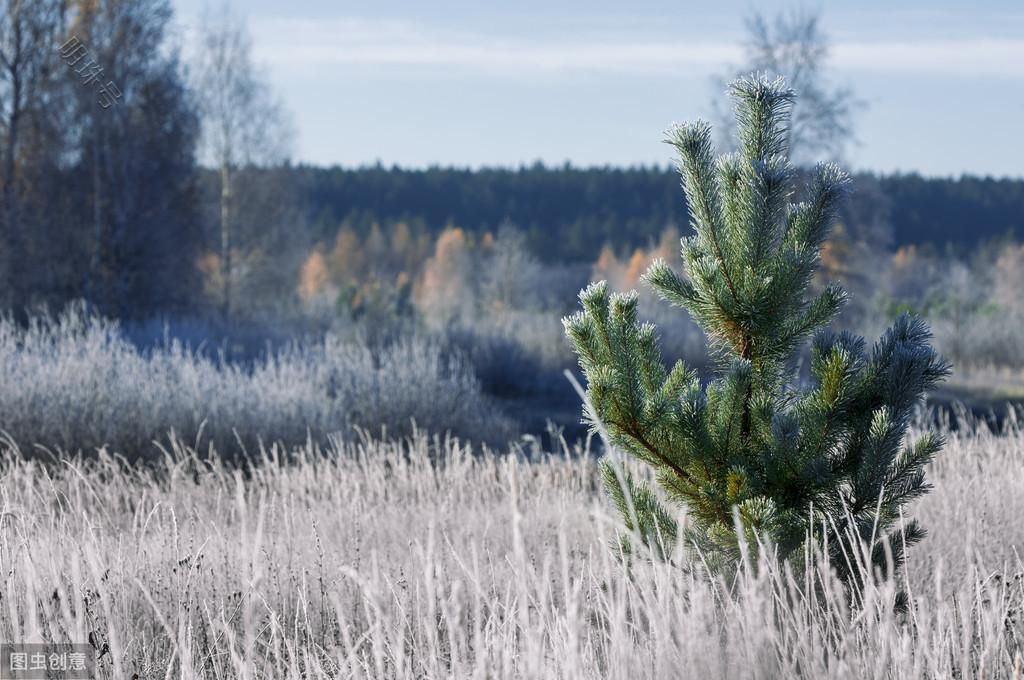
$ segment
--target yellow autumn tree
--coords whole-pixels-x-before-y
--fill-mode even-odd
[[[336,236],[334,246],[329,257],[329,267],[332,280],[341,287],[354,285],[362,278],[366,264],[366,259],[358,236],[352,228],[346,225],[339,230]]]
[[[605,243],[602,248],[592,270],[592,280],[612,280],[620,269],[621,265],[613,249],[610,244]]]
[[[327,259],[322,247],[318,245],[310,254],[301,267],[299,284],[297,290],[300,299],[308,306],[326,297],[333,297],[329,289],[333,288]]]
[[[844,278],[850,271],[852,245],[843,224],[839,223],[834,227],[832,235],[822,244],[820,259],[821,266],[816,278],[828,281]]]
[[[622,291],[637,288],[640,277],[653,261],[660,258],[671,265],[681,265],[680,254],[680,235],[676,228],[668,226],[661,233],[657,242],[646,248],[635,248],[628,260],[624,262],[619,259],[611,245],[606,243],[602,248],[592,270],[592,279],[597,280],[606,280],[616,290]]]
[[[650,263],[650,257],[643,249],[637,248],[634,251],[627,265],[624,275],[624,279],[621,283],[623,289],[629,289],[637,287],[641,276],[646,270]]]
[[[434,255],[427,261],[415,295],[416,307],[430,325],[441,326],[466,318],[472,313],[474,295],[469,244],[465,231],[456,227],[448,227],[439,236],[435,245]]]

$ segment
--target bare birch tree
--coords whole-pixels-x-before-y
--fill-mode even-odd
[[[848,146],[855,142],[854,116],[865,104],[848,88],[832,84],[828,77],[827,68],[830,51],[830,40],[821,27],[820,13],[802,9],[777,14],[771,19],[756,11],[745,19],[746,38],[743,44],[744,59],[742,64],[730,68],[730,73],[715,77],[716,88],[720,93],[714,102],[716,125],[724,149],[731,146],[735,131],[735,120],[730,102],[725,94],[725,84],[734,78],[755,72],[784,77],[796,96],[788,139],[791,156],[798,165],[823,156],[833,160],[841,160]]]
[[[220,273],[222,281],[221,313],[228,320],[232,313],[234,276],[233,251],[236,247],[237,197],[239,192],[240,170],[252,166],[270,166],[285,161],[288,155],[289,127],[284,109],[274,96],[269,85],[253,61],[251,40],[245,25],[225,3],[216,10],[207,8],[199,37],[194,87],[197,93],[202,117],[202,143],[204,160],[218,168],[220,181],[218,226],[220,245]]]

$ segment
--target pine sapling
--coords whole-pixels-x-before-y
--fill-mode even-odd
[[[909,423],[924,394],[949,374],[949,366],[929,345],[930,333],[923,321],[904,314],[869,351],[861,337],[827,330],[845,300],[845,292],[834,283],[812,296],[810,282],[840,203],[850,186],[848,176],[834,163],[815,166],[798,203],[793,202],[797,174],[787,158],[788,129],[794,96],[783,80],[750,75],[729,85],[738,121],[738,152],[715,158],[709,125],[701,121],[671,127],[667,140],[676,150],[693,233],[681,241],[684,276],[658,260],[643,277],[661,298],[688,311],[704,331],[719,362],[718,374],[706,385],[681,361],[668,370],[662,360],[655,327],[638,321],[636,292],[610,294],[604,282],[593,284],[579,294],[583,310],[563,320],[588,384],[585,417],[593,429],[603,428],[613,445],[652,467],[661,494],[606,461],[603,465],[604,482],[625,523],[628,538],[665,557],[679,547],[698,554],[713,570],[727,571],[737,565],[741,541],[756,549],[755,536],[775,547],[778,556],[800,565],[807,551],[825,552],[842,580],[855,589],[867,575],[886,575],[903,564],[904,550],[925,535],[916,521],[903,521],[904,506],[928,490],[924,469],[944,443],[935,433],[905,442]],[[800,385],[793,358],[810,338],[810,384]],[[687,525],[677,527],[678,512],[663,505],[662,497],[687,508]]]

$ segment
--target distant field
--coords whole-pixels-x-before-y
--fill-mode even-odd
[[[732,592],[669,567],[637,563],[627,572],[610,549],[616,524],[598,484],[593,458],[569,451],[552,457],[535,451],[474,455],[468,447],[419,434],[403,443],[367,440],[336,444],[332,449],[271,450],[247,472],[199,460],[180,444],[152,468],[129,467],[110,457],[45,466],[9,449],[0,454],[0,639],[28,641],[68,639],[110,647],[100,660],[100,677],[269,678],[1020,678],[1024,638],[1024,432],[1017,428],[995,436],[984,430],[955,433],[931,473],[936,490],[907,512],[921,519],[931,535],[910,552],[906,581],[868,592],[865,611],[851,614],[819,567],[812,584],[769,566],[745,570]],[[884,603],[897,585],[909,587],[914,606],[908,615],[894,615]]]

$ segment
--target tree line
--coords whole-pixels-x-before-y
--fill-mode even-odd
[[[526,232],[530,248],[544,259],[593,260],[608,242],[618,248],[642,247],[656,241],[668,225],[685,230],[687,219],[685,200],[680,197],[678,173],[671,167],[599,168],[554,167],[538,164],[517,168],[486,168],[475,171],[452,168],[407,169],[377,165],[355,169],[300,166],[285,170],[313,230],[322,238],[347,221],[366,233],[375,222],[416,221],[435,233],[452,224],[483,234],[509,222]],[[852,233],[888,250],[911,244],[974,246],[990,239],[1024,235],[1024,179],[965,176],[958,178],[929,178],[914,174],[881,175],[862,173],[854,175],[852,197],[840,214],[840,222]]]
[[[43,304],[53,309],[82,298],[101,313],[121,318],[203,314],[230,320],[260,306],[262,312],[294,309],[302,278],[306,293],[316,289],[318,247],[328,263],[354,259],[339,252],[338,233],[351,233],[374,254],[380,231],[397,243],[397,260],[367,265],[364,280],[353,281],[347,272],[360,268],[334,267],[332,283],[360,309],[383,294],[368,295],[367,281],[394,284],[404,272],[394,304],[402,307],[438,237],[457,226],[470,246],[515,226],[528,253],[546,263],[595,263],[606,245],[624,254],[659,243],[666,230],[688,231],[688,217],[675,169],[665,166],[623,168],[532,165],[516,168],[317,167],[290,163],[288,116],[254,63],[244,24],[225,10],[205,14],[192,53],[184,54],[169,0],[0,0],[0,308],[20,313]],[[910,244],[971,244],[1024,232],[1024,180],[971,177],[949,179],[859,174],[840,221],[849,240],[891,250]],[[773,23],[755,16],[750,22],[747,63],[737,67],[809,73],[798,85],[806,102],[792,143],[808,153],[842,154],[857,103],[850,93],[830,86],[820,73],[827,46],[814,16],[795,15]]]

